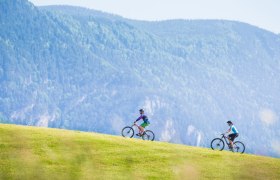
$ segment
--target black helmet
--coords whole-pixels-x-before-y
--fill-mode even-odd
[[[142,109],[138,110],[141,112],[144,112],[144,110]]]
[[[227,121],[227,123],[232,124],[233,124],[231,121]]]

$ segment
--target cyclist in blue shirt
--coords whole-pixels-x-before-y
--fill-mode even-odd
[[[230,144],[230,148],[233,148],[233,142],[236,137],[238,137],[239,133],[238,131],[231,121],[227,121],[227,123],[230,127],[229,130],[225,133],[229,133],[228,137]]]
[[[139,110],[140,114],[140,117],[137,118],[134,123],[138,128],[139,129],[139,133],[135,135],[140,136],[141,136],[145,130],[144,131],[145,126],[146,128],[150,123],[147,116],[145,115],[144,114],[144,110],[142,109]],[[135,123],[140,120],[142,119],[143,121],[143,123],[139,126]]]

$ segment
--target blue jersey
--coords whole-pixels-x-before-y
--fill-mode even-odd
[[[231,125],[230,128],[232,134],[238,134],[239,133],[235,126],[233,125]]]

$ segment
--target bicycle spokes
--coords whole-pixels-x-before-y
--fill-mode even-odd
[[[234,147],[234,152],[243,153],[245,151],[245,147],[243,143],[239,141],[235,142],[234,141],[234,145],[233,149]]]
[[[223,150],[224,146],[224,141],[223,140],[219,138],[216,138],[212,140],[211,144],[211,148],[214,150]]]
[[[221,147],[221,141],[220,141],[216,143],[215,142],[215,146],[218,148]]]
[[[122,136],[125,137],[130,137],[130,138],[134,135],[134,131],[132,127],[127,127],[123,128],[122,132]]]
[[[143,133],[142,138],[144,140],[146,140],[153,141],[155,137],[153,132],[149,130],[147,130]]]
[[[146,140],[150,140],[150,136],[146,134],[142,135],[147,137],[145,137]]]

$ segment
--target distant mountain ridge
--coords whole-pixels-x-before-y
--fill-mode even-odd
[[[73,129],[114,134],[118,134],[123,126],[131,124],[137,117],[139,108],[144,108],[152,123],[149,128],[154,130],[158,140],[208,147],[211,139],[217,136],[228,128],[225,123],[228,119],[234,121],[241,134],[239,138],[245,143],[249,152],[266,155],[278,156],[280,129],[279,115],[280,109],[280,36],[244,23],[220,20],[174,20],[154,22],[136,21],[92,10],[77,7],[61,6],[36,7],[25,0],[1,0],[0,5],[0,86],[0,118],[2,122]]]

